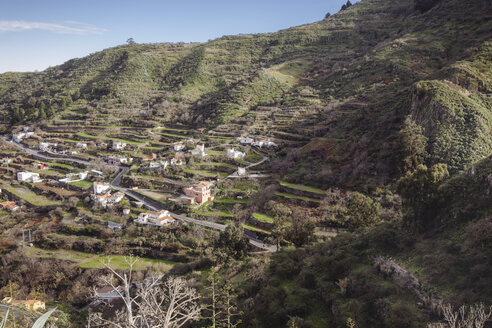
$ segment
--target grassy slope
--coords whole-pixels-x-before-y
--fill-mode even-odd
[[[435,228],[417,236],[396,223],[380,225],[373,229],[352,234],[341,234],[328,243],[323,243],[300,249],[286,249],[274,255],[269,266],[265,271],[266,278],[262,280],[247,279],[241,282],[241,294],[248,310],[246,324],[251,325],[255,322],[268,323],[256,327],[285,327],[288,316],[295,315],[304,319],[314,327],[343,327],[348,317],[354,319],[359,327],[426,327],[426,323],[438,319],[428,308],[419,308],[417,295],[406,287],[404,281],[399,282],[378,271],[371,262],[374,255],[394,259],[418,278],[422,285],[421,291],[455,305],[478,302],[490,303],[492,279],[489,273],[492,264],[490,230],[492,226],[490,219],[491,208],[490,203],[492,158],[487,158],[466,172],[454,176],[440,186],[441,202],[438,206],[438,213],[433,220]],[[348,278],[346,292],[342,292],[339,283]]]

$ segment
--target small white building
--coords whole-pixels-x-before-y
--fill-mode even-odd
[[[97,195],[93,195],[93,200],[97,203],[99,203],[102,207],[107,208],[105,207],[109,204],[114,204],[118,203],[124,198],[124,194],[121,192],[116,192],[116,193],[112,195],[108,193],[109,194]]]
[[[116,165],[123,164],[130,164],[133,162],[133,158],[129,157],[121,157],[115,156],[113,157],[107,157],[106,161],[107,159],[108,164]]]
[[[183,142],[175,142],[173,145],[174,152],[175,151],[179,151],[184,150],[186,146],[185,145]]]
[[[108,193],[111,189],[111,187],[109,183],[99,182],[94,182],[93,185],[93,190],[94,194],[104,194]]]
[[[240,167],[239,166],[237,172],[238,176],[243,176],[247,175],[246,168]]]
[[[41,151],[48,151],[53,147],[57,147],[57,145],[56,143],[42,142],[40,144],[39,142],[38,149]]]
[[[112,145],[112,149],[115,150],[122,150],[128,145],[125,142],[113,141]]]
[[[33,183],[42,182],[38,173],[28,172],[18,172],[17,175],[17,180],[21,182],[31,182]]]
[[[155,162],[151,162],[149,163],[149,167],[150,169],[161,168],[166,169],[169,164],[169,163],[166,159],[165,161]]]
[[[25,131],[24,132],[20,132],[15,134],[13,134],[12,140],[17,143],[21,143],[23,139],[26,139],[32,137],[34,134],[34,132],[30,131],[29,132]]]
[[[135,221],[138,224],[144,224],[158,226],[167,226],[175,223],[175,219],[171,217],[168,211],[166,210],[161,210],[160,212],[150,211],[141,213]]]
[[[205,145],[203,144],[201,145],[197,145],[196,148],[191,151],[191,154],[195,156],[199,156],[203,157],[207,155],[205,152]]]
[[[262,139],[254,142],[253,145],[262,148],[266,148],[277,147],[277,144],[268,139]]]
[[[237,150],[230,148],[232,149],[227,149],[226,154],[228,158],[235,159],[242,159],[244,158],[246,154]]]
[[[255,141],[254,140],[253,138],[245,137],[240,137],[236,138],[236,141],[240,142],[242,144],[251,144]]]
[[[77,148],[83,149],[87,149],[87,144],[85,143],[78,143],[74,146]]]

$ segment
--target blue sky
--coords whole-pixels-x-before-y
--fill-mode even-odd
[[[271,32],[297,25],[313,22],[322,19],[327,12],[336,13],[346,0],[248,0],[244,1],[230,0],[90,0],[0,0],[0,73],[8,71],[27,71],[42,70],[48,67],[60,64],[74,57],[81,57],[106,48],[122,44],[132,36],[137,43],[174,42],[202,42],[225,35],[249,33]]]

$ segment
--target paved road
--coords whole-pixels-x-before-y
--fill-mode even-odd
[[[130,168],[126,166],[120,166],[121,170],[110,184],[113,188],[122,192],[129,196],[142,202],[150,209],[158,211],[165,209],[162,204],[129,189],[121,187],[120,184],[123,175],[127,173]],[[90,162],[73,158],[61,156],[49,156],[44,154],[39,151],[14,142],[9,142],[8,138],[4,136],[0,136],[0,138],[13,145],[14,145],[23,151],[33,156],[36,156],[46,160],[62,160],[75,162],[89,167]],[[170,213],[171,216],[179,220],[215,230],[224,231],[226,227],[226,225],[213,222],[195,219],[174,213]],[[259,248],[269,251],[276,251],[276,247],[264,243],[253,236],[246,234],[251,244]],[[258,165],[268,159],[264,157],[260,162],[252,164],[254,165]]]

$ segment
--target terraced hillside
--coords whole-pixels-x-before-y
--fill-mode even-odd
[[[491,82],[492,32],[491,7],[488,1],[465,2],[456,0],[429,1],[434,5],[424,13],[415,9],[413,0],[368,0],[321,21],[272,33],[223,37],[206,43],[188,44],[136,44],[107,49],[84,58],[71,60],[64,64],[39,73],[8,73],[0,75],[0,110],[5,121],[37,120],[54,114],[56,118],[102,121],[114,121],[115,125],[141,125],[135,111],[146,108],[164,120],[211,127],[220,135],[222,130],[236,133],[261,132],[286,141],[295,148],[321,140],[328,140],[322,148],[331,148],[330,152],[320,155],[316,147],[301,157],[292,156],[281,172],[296,181],[308,181],[321,187],[331,184],[385,183],[399,173],[397,168],[401,159],[394,155],[401,147],[396,134],[408,114],[421,126],[428,141],[429,162],[446,162],[452,171],[462,170],[467,164],[483,158],[492,151]],[[47,115],[39,114],[41,106]]]

